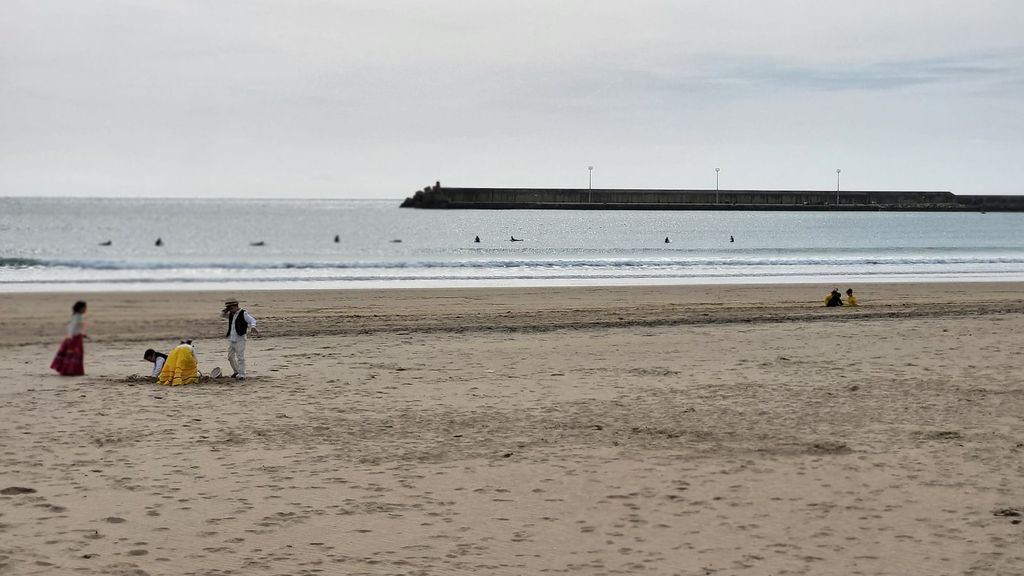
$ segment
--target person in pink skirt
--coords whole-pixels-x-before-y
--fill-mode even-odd
[[[84,348],[83,341],[86,336],[84,332],[84,317],[87,307],[86,302],[80,300],[74,304],[71,319],[68,325],[68,336],[64,339],[50,367],[63,376],[77,376],[84,375]]]

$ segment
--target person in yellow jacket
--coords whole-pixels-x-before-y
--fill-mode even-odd
[[[858,302],[856,296],[854,296],[852,288],[851,288],[846,291],[847,298],[844,305],[847,306],[858,306]]]
[[[833,289],[824,299],[824,303],[826,307],[833,307],[842,306],[843,302],[841,297],[841,293],[837,289]]]
[[[200,376],[193,346],[189,340],[177,346],[169,353],[158,378],[158,383],[162,385],[176,386],[181,385],[194,384],[200,382]]]

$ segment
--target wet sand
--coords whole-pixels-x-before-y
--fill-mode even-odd
[[[645,287],[532,289],[89,294],[85,377],[64,379],[49,371],[74,295],[0,295],[0,574],[454,574],[1024,574],[1024,374],[1024,285],[1010,283],[857,286],[862,307],[833,310],[820,305],[830,286]],[[195,338],[201,369],[225,368],[224,322],[216,317],[225,296],[239,296],[265,335],[248,343],[250,380],[170,388],[147,383],[143,349],[169,348],[180,338]]]

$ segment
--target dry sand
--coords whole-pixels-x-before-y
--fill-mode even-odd
[[[236,294],[259,321],[264,337],[248,342],[250,380],[168,388],[130,378],[149,371],[140,354],[145,347],[170,348],[179,337],[196,338],[201,368],[226,367],[220,293],[90,293],[85,378],[60,378],[47,370],[75,298],[64,295],[0,295],[0,574],[226,575],[303,574],[893,574],[1024,574],[1024,388],[1022,284],[863,285],[860,309],[824,309],[820,301],[831,286],[708,287],[256,292]]]

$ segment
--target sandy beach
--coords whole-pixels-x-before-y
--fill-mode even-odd
[[[1024,358],[1024,285],[1015,282],[857,285],[861,307],[826,310],[821,300],[832,285],[723,286],[427,290],[126,293],[88,294],[85,377],[63,378],[48,370],[77,294],[0,294],[0,575],[97,574],[110,575],[517,574],[845,575],[1024,574]],[[231,295],[257,318],[263,337],[248,341],[249,379],[171,388],[148,382],[144,348],[170,349],[179,339],[194,338],[201,370],[227,366],[220,308]]]

